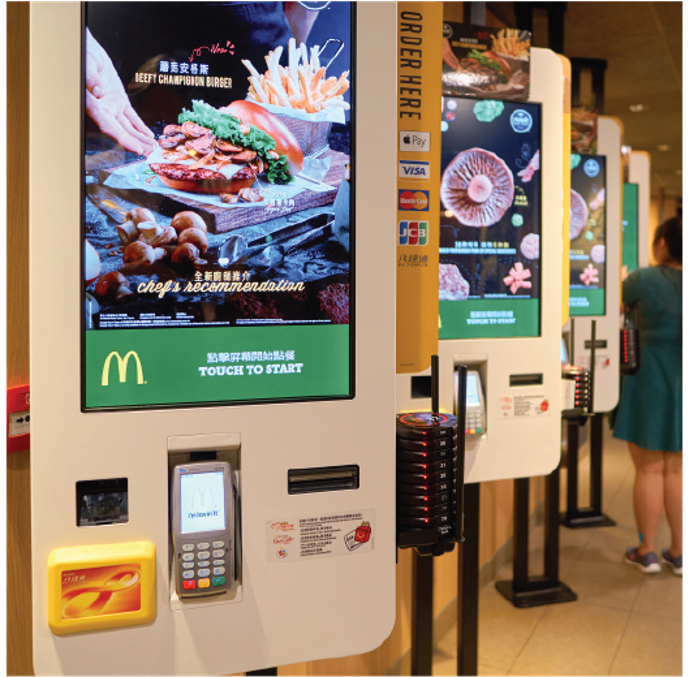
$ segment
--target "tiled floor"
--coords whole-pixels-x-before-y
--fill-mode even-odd
[[[579,529],[560,528],[560,579],[578,595],[577,601],[518,610],[496,590],[492,582],[482,589],[479,596],[478,675],[682,675],[682,578],[674,576],[665,566],[660,574],[646,575],[622,560],[626,546],[637,542],[631,502],[633,468],[625,444],[611,437],[606,422],[604,431],[603,512],[617,522],[616,526]],[[455,626],[449,630],[435,648],[433,675],[456,675],[456,630]],[[530,533],[530,564],[536,561],[536,575],[542,559],[542,527]],[[587,454],[580,463],[580,507],[588,504],[588,458]],[[664,518],[657,542],[659,548],[669,546],[669,529]],[[512,563],[499,570],[496,580],[512,580]],[[566,474],[562,472],[562,496],[564,509]]]

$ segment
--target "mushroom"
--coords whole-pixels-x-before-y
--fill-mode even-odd
[[[467,299],[470,293],[470,286],[455,264],[449,264],[439,263],[439,300],[449,300],[454,301]]]
[[[178,233],[189,228],[196,228],[207,232],[207,227],[205,222],[201,216],[194,212],[190,211],[184,211],[178,213],[172,218],[171,225],[175,230]]]
[[[139,237],[139,232],[135,223],[130,220],[128,220],[117,226],[117,233],[121,241],[125,246],[134,241]]]
[[[180,245],[189,242],[197,247],[201,255],[205,255],[208,248],[208,238],[206,232],[197,228],[190,228],[180,232],[178,240]]]
[[[172,254],[171,261],[173,265],[185,266],[192,265],[195,267],[206,264],[208,262],[201,258],[199,250],[195,245],[190,242],[178,245]]]
[[[177,234],[175,230],[172,226],[161,226],[153,222],[148,221],[139,224],[138,229],[140,236],[140,240],[149,244],[155,247],[171,243],[177,238]]]
[[[97,296],[118,300],[133,293],[129,287],[129,282],[127,278],[118,271],[112,271],[102,276],[95,285],[95,292]]]
[[[88,240],[84,240],[84,274],[85,282],[87,286],[97,279],[100,273],[101,267],[100,257],[98,253]]]
[[[512,204],[514,196],[514,181],[512,172],[503,160],[493,153],[479,148],[473,148],[459,153],[449,164],[443,174],[441,181],[441,199],[445,208],[451,212],[462,225],[473,227],[485,227],[493,225],[498,222]]]
[[[521,240],[520,247],[520,251],[525,258],[532,260],[538,259],[540,255],[540,238],[538,234],[534,233],[529,233]]]
[[[125,218],[130,221],[137,225],[142,222],[149,221],[155,222],[155,216],[150,210],[146,208],[136,207],[129,211],[125,214]]]
[[[605,245],[598,244],[592,246],[590,252],[590,258],[594,263],[601,264],[605,262],[606,254],[606,250]]]
[[[570,240],[577,238],[581,233],[585,226],[588,220],[588,207],[583,197],[576,191],[571,188],[570,203]]]
[[[139,239],[142,241],[152,245],[156,239],[163,231],[163,227],[157,224],[153,221],[145,221],[138,224],[137,228],[140,235]]]
[[[166,253],[164,249],[160,248],[155,248],[143,241],[138,240],[131,243],[124,248],[123,255],[123,260],[125,264],[133,264],[132,269],[149,266],[158,260],[164,257]]]

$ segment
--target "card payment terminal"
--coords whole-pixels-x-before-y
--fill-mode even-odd
[[[224,593],[230,588],[234,576],[233,505],[231,470],[229,463],[222,461],[205,461],[180,465],[174,467],[172,498],[173,535],[177,590],[179,597],[196,597]]]
[[[465,437],[470,438],[478,437],[486,433],[486,425],[485,404],[481,380],[478,371],[470,370],[467,373],[466,404],[466,416]],[[455,378],[458,379],[458,372],[455,372]]]

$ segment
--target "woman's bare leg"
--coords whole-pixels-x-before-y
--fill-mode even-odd
[[[647,450],[628,441],[629,451],[636,470],[633,491],[633,505],[636,525],[643,538],[638,551],[642,555],[655,551],[655,541],[658,528],[663,513],[664,499],[664,471],[665,465],[663,452]]]
[[[682,554],[682,451],[676,453],[664,452],[664,487],[665,509],[671,532],[671,538],[670,553],[673,558]]]

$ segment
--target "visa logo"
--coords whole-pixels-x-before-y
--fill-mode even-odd
[[[399,245],[423,246],[428,244],[428,222],[406,221],[399,221],[399,237],[398,239]]]
[[[399,178],[415,179],[420,180],[430,180],[430,162],[410,161],[399,161]]]

